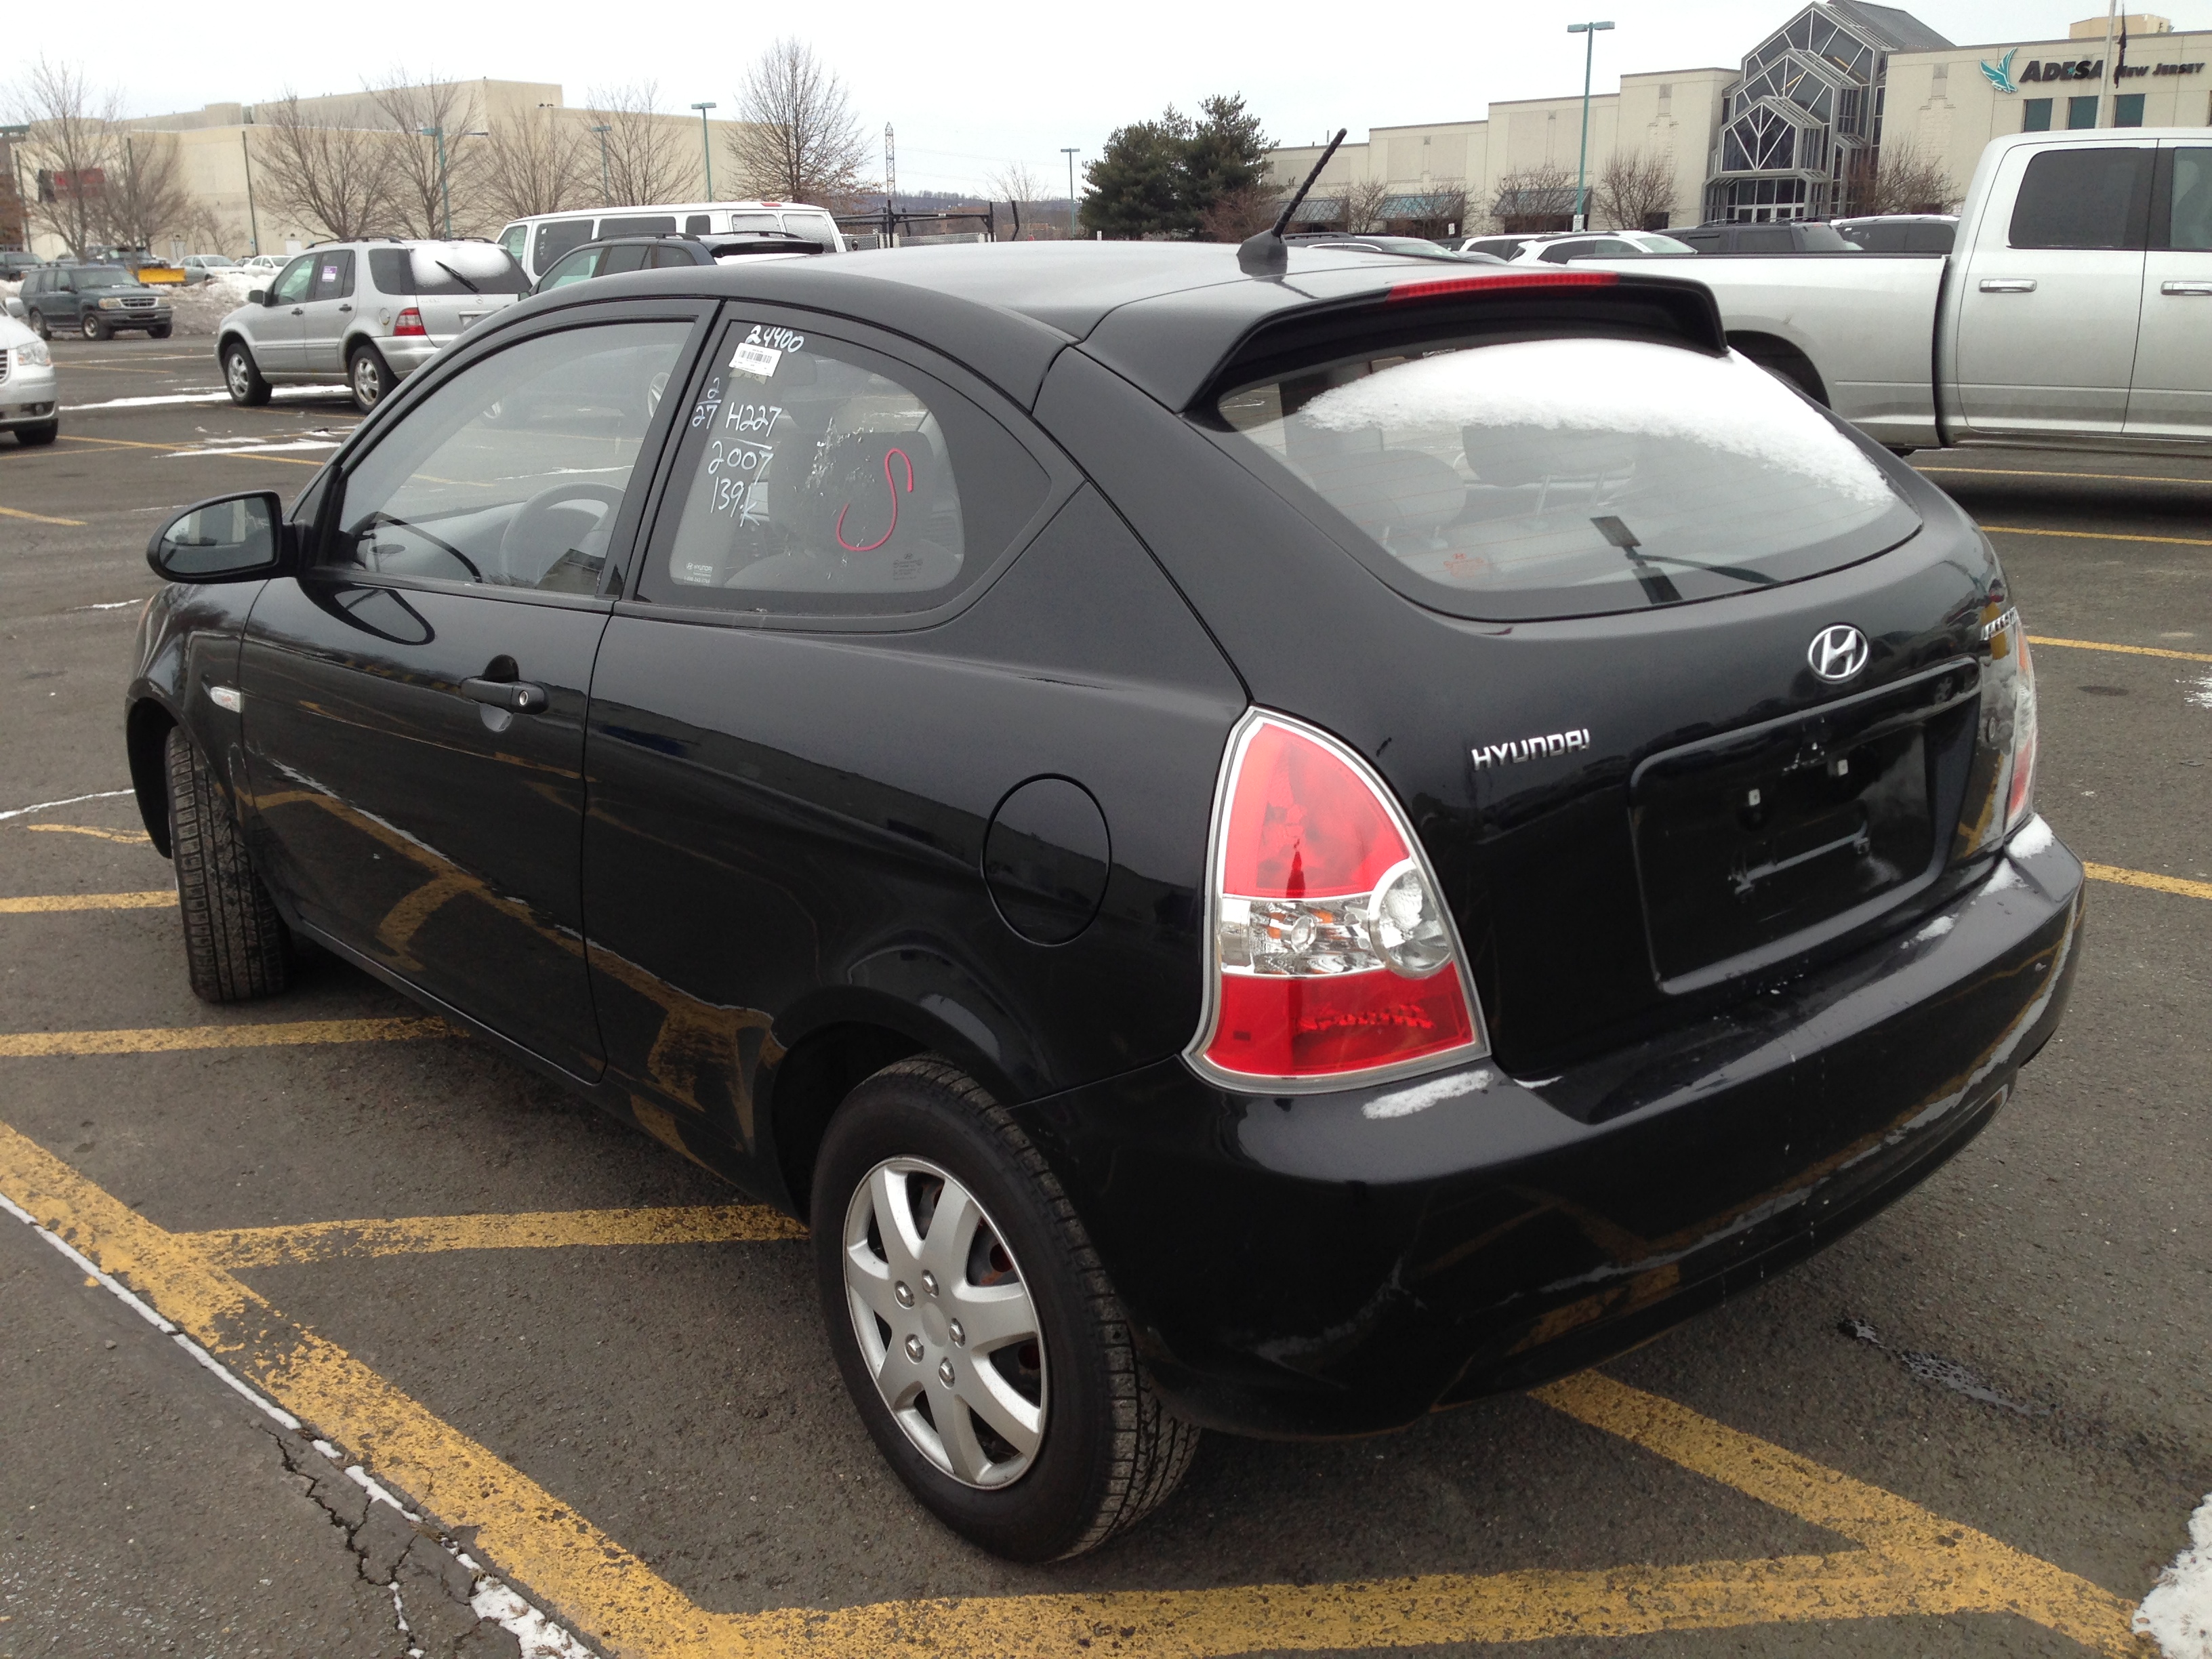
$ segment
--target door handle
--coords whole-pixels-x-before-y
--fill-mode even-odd
[[[544,687],[526,682],[495,680],[473,676],[460,682],[460,690],[465,697],[509,712],[532,713],[543,711],[548,706],[549,696]]]
[[[292,307],[290,314],[299,316],[304,314],[304,306]]]
[[[2019,277],[1987,277],[1980,280],[1978,286],[1982,293],[2025,293],[2035,291],[2037,285],[2035,279]]]
[[[339,313],[350,313],[353,309],[351,303],[341,303],[337,307]]]
[[[2171,279],[2161,283],[2160,292],[2165,295],[2181,296],[2212,296],[2212,279]]]

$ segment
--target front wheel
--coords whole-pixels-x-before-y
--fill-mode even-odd
[[[110,337],[111,331],[106,322],[97,312],[88,310],[82,314],[80,325],[82,337],[88,341],[104,341]]]
[[[170,839],[191,989],[204,1000],[222,1004],[271,995],[284,990],[289,976],[289,931],[250,862],[239,826],[207,763],[179,727],[167,734],[166,757],[169,791]]]
[[[848,1389],[880,1451],[921,1502],[953,1530],[985,1549],[1014,1560],[1042,1561],[1081,1554],[1135,1524],[1171,1493],[1194,1453],[1199,1431],[1168,1414],[1139,1364],[1128,1319],[1079,1220],[1048,1165],[1006,1109],[949,1061],[927,1055],[894,1064],[860,1085],[840,1108],[824,1137],[811,1194],[812,1240],[830,1340]]]
[[[372,411],[392,387],[393,380],[387,366],[374,347],[365,344],[356,347],[349,361],[349,385],[356,407],[364,414]]]
[[[267,404],[270,397],[270,387],[256,364],[249,349],[242,341],[233,340],[222,348],[222,362],[226,389],[234,404],[249,407]]]
[[[40,447],[54,443],[59,435],[59,422],[57,417],[40,423],[21,426],[15,428],[17,441],[22,447]]]
[[[173,330],[173,325],[167,324],[152,325],[147,331],[151,338],[158,340],[170,338]]]
[[[51,340],[52,337],[52,331],[41,311],[33,308],[27,314],[27,325],[37,336],[43,340]]]

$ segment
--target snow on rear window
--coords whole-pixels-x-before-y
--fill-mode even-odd
[[[1448,343],[1386,357],[1338,362],[1226,395],[1218,410],[1229,426],[1263,449],[1388,555],[1382,574],[1415,577],[1414,596],[1473,616],[1581,615],[1704,598],[1797,578],[1873,555],[1911,535],[1918,520],[1873,463],[1819,410],[1753,363],[1651,343],[1605,338],[1559,338],[1494,343]]]

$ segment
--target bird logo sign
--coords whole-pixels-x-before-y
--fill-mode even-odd
[[[2013,78],[2012,65],[2019,50],[2015,47],[1994,65],[1985,60],[1979,63],[1981,71],[1997,92],[2014,94],[2019,89]]]

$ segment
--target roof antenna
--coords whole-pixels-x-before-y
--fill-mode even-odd
[[[1241,270],[1255,276],[1279,276],[1287,270],[1287,248],[1282,233],[1346,135],[1348,129],[1339,129],[1305,179],[1284,208],[1272,228],[1250,236],[1240,245],[1237,257]]]

